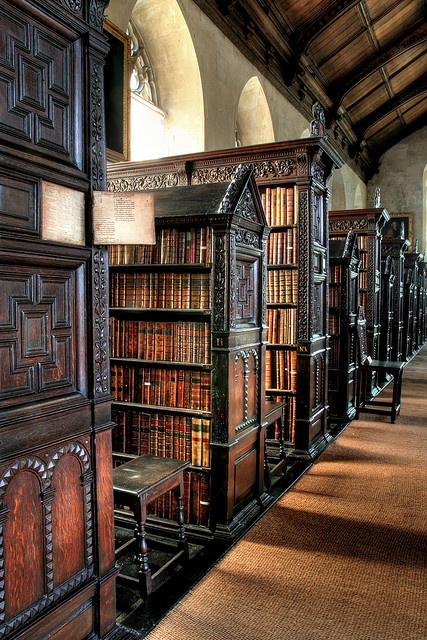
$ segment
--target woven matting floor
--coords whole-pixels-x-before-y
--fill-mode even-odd
[[[360,421],[353,421],[294,487],[281,498],[184,598],[174,607],[146,637],[150,640],[425,640],[427,636],[426,556],[427,452],[427,346],[405,367],[401,414],[393,426],[387,417],[362,414]]]

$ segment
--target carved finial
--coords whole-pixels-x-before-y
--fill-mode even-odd
[[[310,124],[310,136],[323,137],[326,141],[328,137],[326,131],[325,119],[325,115],[323,107],[319,102],[315,102],[312,107],[312,111],[313,119]]]
[[[418,247],[418,239],[416,239],[415,242],[415,250],[414,248],[415,253],[418,253],[419,252]]]
[[[375,190],[374,207],[375,208],[381,208],[381,197],[380,186],[377,185]]]
[[[242,145],[239,137],[239,133],[237,127],[235,130],[235,147],[241,147]]]

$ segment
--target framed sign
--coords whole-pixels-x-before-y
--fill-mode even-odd
[[[383,237],[400,238],[402,229],[403,227],[403,237],[408,240],[412,246],[413,224],[413,217],[411,213],[402,213],[400,214],[390,214],[390,220],[386,222],[381,231]]]
[[[103,21],[104,34],[108,40],[110,48],[105,61],[104,74],[105,121],[106,133],[106,153],[107,161],[115,162],[129,160],[130,152],[130,66],[131,42],[129,37],[106,19]]]

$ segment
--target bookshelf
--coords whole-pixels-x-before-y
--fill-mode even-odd
[[[357,317],[360,259],[357,236],[351,229],[345,238],[329,240],[329,322],[330,346],[328,387],[329,397],[329,411],[331,423],[341,425],[348,422],[355,417],[356,411],[357,376],[357,334],[356,329]]]
[[[328,197],[327,182],[334,167],[340,167],[343,163],[324,138],[312,137],[305,139],[172,157],[151,161],[111,165],[108,169],[108,189],[114,191],[161,189],[179,185],[200,185],[228,181],[241,162],[252,169],[263,203],[271,230],[266,254],[268,258],[266,290],[268,337],[267,346],[267,396],[272,400],[286,401],[284,424],[286,446],[294,458],[315,458],[329,442],[327,386],[328,242]]]
[[[381,317],[380,329],[379,360],[391,360],[392,338],[393,304],[393,287],[395,278],[393,261],[391,256],[388,256],[381,261]]]
[[[338,210],[329,212],[329,233],[331,239],[345,237],[349,230],[353,229],[358,236],[361,264],[359,274],[359,304],[363,309],[366,320],[367,341],[368,353],[374,359],[378,359],[379,351],[381,315],[381,228],[391,218],[385,208],[370,208],[368,209]],[[373,373],[367,384],[367,392],[371,395],[376,395],[378,388],[377,374]]]
[[[416,240],[414,249],[410,252],[406,252],[404,259],[405,281],[404,308],[404,333],[405,337],[403,349],[403,359],[410,359],[418,349],[419,345],[418,342],[419,336],[418,332],[419,322],[419,312],[420,306],[419,302],[420,284],[419,277],[420,267],[423,260],[423,256],[418,250],[418,244]]]
[[[148,454],[187,461],[191,464],[185,475],[184,513],[187,530],[194,536],[230,539],[237,535],[270,499],[264,492],[263,477],[265,428],[263,423],[265,376],[265,288],[266,278],[265,247],[268,231],[259,193],[252,172],[241,165],[232,182],[182,187],[153,191],[155,219],[156,244],[151,246],[113,246],[109,248],[110,290],[111,392],[116,399],[113,405],[113,419],[118,424],[113,431],[113,450],[134,455]],[[151,513],[152,518],[170,518],[174,507],[172,500],[167,498],[154,504]]]
[[[381,245],[381,258],[384,263],[390,255],[393,262],[394,279],[392,289],[392,308],[391,331],[390,343],[391,347],[389,359],[393,361],[402,361],[404,310],[404,266],[405,252],[409,246],[409,241],[403,238],[391,238],[383,237]]]

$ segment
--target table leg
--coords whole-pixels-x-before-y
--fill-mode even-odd
[[[145,525],[146,519],[146,505],[142,498],[136,499],[135,510],[135,519],[137,524],[135,530],[135,535],[137,542],[137,551],[136,560],[139,564],[139,569],[138,573],[140,586],[140,590],[142,597],[147,597],[151,594],[152,588],[151,571],[148,562],[148,550],[147,546]]]
[[[182,478],[177,488],[177,519],[179,531],[179,543],[183,550],[186,560],[189,558],[188,543],[185,532],[184,523],[183,500],[184,486]]]

